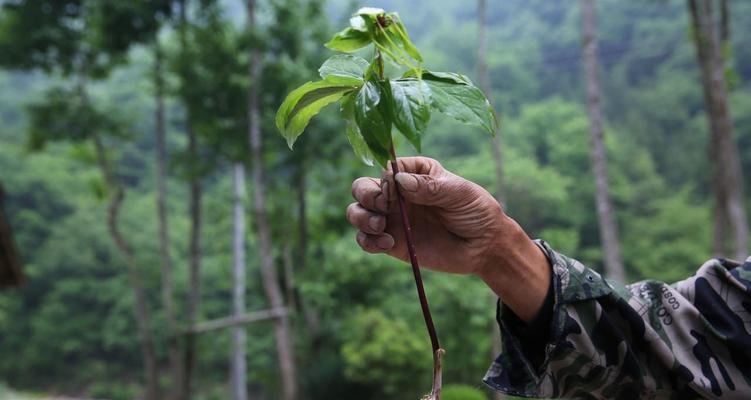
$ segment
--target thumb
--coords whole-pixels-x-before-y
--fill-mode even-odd
[[[442,178],[437,178],[430,175],[400,172],[395,175],[395,179],[402,195],[406,200],[412,203],[421,205],[434,206],[446,201],[446,197],[450,195],[447,191],[443,191],[444,181]]]

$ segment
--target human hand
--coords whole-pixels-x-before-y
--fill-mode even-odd
[[[385,171],[381,179],[362,177],[354,181],[351,192],[356,201],[347,207],[347,219],[358,229],[356,241],[366,251],[372,253],[386,253],[405,261],[409,257],[395,190],[397,183],[408,208],[416,252],[421,266],[438,271],[479,275],[523,319],[533,318],[547,291],[550,273],[545,256],[527,236],[518,224],[504,213],[499,203],[482,187],[446,170],[435,160],[424,157],[399,158],[396,180],[390,171]]]
[[[428,268],[444,272],[463,273],[475,273],[488,261],[488,252],[504,233],[504,224],[506,217],[496,199],[483,188],[444,169],[436,160],[424,157],[398,158],[398,173],[396,179],[407,205],[417,253],[421,264]],[[357,242],[365,251],[373,253],[386,253],[402,260],[408,260],[408,253],[396,196],[394,176],[390,171],[386,171],[381,179],[362,177],[353,182],[352,193],[357,202],[350,204],[347,210],[347,218],[358,229]]]

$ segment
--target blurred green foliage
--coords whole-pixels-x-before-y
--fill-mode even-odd
[[[468,385],[447,385],[442,391],[441,398],[445,400],[486,400],[486,397],[484,393],[476,388]]]
[[[230,310],[232,200],[230,162],[245,155],[242,93],[247,46],[260,45],[263,50],[262,114],[276,260],[282,265],[284,245],[299,248],[298,193],[300,178],[304,174],[308,231],[305,269],[296,271],[295,281],[299,297],[316,310],[321,329],[310,333],[301,310],[292,316],[302,384],[311,399],[415,399],[430,388],[430,351],[408,267],[397,261],[360,252],[344,216],[352,179],[364,175],[378,176],[379,171],[361,166],[350,154],[342,121],[326,109],[290,154],[273,127],[273,114],[288,90],[314,77],[315,68],[331,53],[319,47],[359,4],[343,0],[322,3],[297,0],[267,0],[259,10],[263,30],[244,32],[244,5],[227,0],[211,13],[196,15],[191,57],[196,121],[201,133],[205,179],[202,320],[226,316]],[[140,391],[140,359],[125,265],[105,231],[101,176],[93,165],[90,143],[49,143],[43,152],[28,152],[35,115],[45,114],[43,121],[95,119],[115,135],[109,145],[117,149],[117,170],[128,190],[121,227],[135,249],[153,307],[158,342],[163,344],[166,322],[159,306],[159,264],[154,187],[152,52],[139,45],[118,59],[105,79],[89,81],[92,110],[80,109],[73,96],[51,89],[72,87],[62,74],[69,62],[48,55],[50,72],[12,70],[0,72],[0,177],[7,193],[6,206],[29,280],[24,288],[0,292],[0,380],[15,388],[117,399],[131,398]],[[612,187],[629,279],[679,280],[691,274],[710,255],[711,205],[706,123],[684,1],[599,1],[601,75]],[[505,178],[504,203],[508,211],[533,236],[547,239],[552,246],[599,269],[601,260],[589,156],[580,56],[578,8],[567,2],[513,0],[493,3],[489,8],[488,57],[494,101],[502,120]],[[490,397],[479,381],[492,359],[494,297],[476,278],[426,272],[424,282],[445,349],[444,398],[471,400]],[[469,4],[445,0],[405,2],[391,0],[367,4],[399,12],[428,64],[436,70],[455,70],[475,75],[475,9]],[[168,204],[179,314],[184,312],[187,287],[187,240],[189,226],[185,166],[198,161],[185,159],[184,110],[178,101],[181,65],[171,65],[167,75],[168,147],[171,157]],[[487,137],[435,114],[423,143],[423,154],[439,159],[447,168],[492,189],[495,180]],[[737,77],[731,96],[731,108],[744,171],[751,171],[751,45],[751,2],[731,0],[733,50],[730,65]],[[271,323],[248,325],[248,370],[251,393],[276,399],[280,391]],[[227,399],[228,332],[199,337],[198,399]],[[249,234],[248,310],[265,309],[254,238]],[[8,40],[32,40],[0,10],[0,51]],[[178,46],[173,30],[162,31],[168,55]],[[166,350],[160,345],[158,358],[166,365]],[[48,130],[75,136],[76,129]],[[400,154],[410,154],[410,146],[401,142]],[[745,173],[746,188],[751,188],[751,173]],[[218,63],[236,54],[236,63]],[[234,116],[223,123],[213,116]],[[107,127],[111,119],[117,120],[117,129]],[[81,32],[58,32],[75,38]],[[55,108],[33,108],[44,103]]]

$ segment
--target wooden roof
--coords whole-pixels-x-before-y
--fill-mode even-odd
[[[12,233],[3,210],[4,191],[0,183],[0,288],[7,287],[18,286],[24,283],[24,277],[22,273],[21,262],[12,237]]]

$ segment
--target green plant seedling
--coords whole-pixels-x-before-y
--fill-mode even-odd
[[[323,107],[336,102],[340,102],[340,115],[346,122],[346,135],[356,155],[368,166],[376,162],[385,169],[390,161],[393,174],[398,174],[392,131],[399,131],[420,153],[422,137],[426,131],[433,111],[449,116],[462,123],[477,126],[494,135],[498,127],[497,119],[487,98],[466,76],[455,73],[430,71],[422,67],[423,57],[411,40],[401,19],[396,12],[387,13],[379,8],[365,7],[357,11],[350,20],[350,26],[337,33],[325,46],[345,54],[337,54],[325,61],[319,70],[321,80],[304,84],[291,92],[280,106],[275,118],[276,126],[291,148],[310,121]],[[432,392],[424,399],[440,400],[441,382],[441,357],[445,352],[440,346],[425,295],[404,200],[397,186],[397,196],[411,263],[420,302],[433,349],[434,369]],[[402,74],[398,77],[386,77],[384,59],[398,66]],[[374,48],[371,62],[350,53],[369,47]]]

